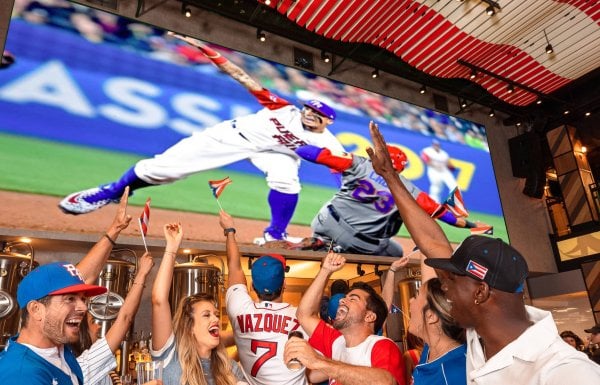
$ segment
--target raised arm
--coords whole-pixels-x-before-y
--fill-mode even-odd
[[[220,220],[219,222],[225,233],[226,239],[227,266],[228,268],[228,287],[238,284],[247,284],[246,278],[242,269],[241,262],[241,257],[236,239],[235,230],[235,224],[233,219],[229,214],[222,210],[220,212]]]
[[[345,265],[345,258],[338,254],[328,253],[325,257],[318,273],[302,297],[298,306],[296,315],[302,327],[310,337],[312,335],[320,320],[319,315],[319,306],[321,297],[331,275],[336,271],[340,270]]]
[[[371,159],[375,171],[385,179],[401,216],[404,220],[405,225],[419,249],[428,257],[437,258],[449,258],[453,250],[446,236],[439,225],[418,205],[410,193],[401,182],[397,173],[394,169],[384,139],[375,123],[370,122],[370,132],[374,144],[374,148],[367,148],[367,152]]]
[[[404,256],[392,262],[387,272],[387,276],[384,283],[382,290],[382,297],[386,304],[388,309],[390,309],[393,303],[393,297],[395,285],[395,273],[400,269],[404,267],[408,264],[409,260],[409,256]]]
[[[177,34],[173,34],[173,36],[197,48],[221,70],[233,78],[250,91],[259,91],[264,90],[262,86],[245,72],[245,71],[199,40],[189,37]]]
[[[127,228],[131,220],[131,216],[127,214],[127,207],[129,191],[129,187],[126,187],[120,200],[119,206],[113,221],[107,231],[101,238],[90,250],[82,260],[77,264],[77,268],[83,276],[86,283],[90,284],[96,281],[106,262],[120,233],[123,229]]]
[[[135,276],[130,289],[127,295],[114,323],[106,333],[106,340],[113,354],[119,347],[121,342],[124,338],[132,323],[138,310],[145,286],[146,279],[154,264],[151,254],[147,252],[138,260],[138,270]]]
[[[182,227],[180,223],[173,223],[164,225],[164,233],[166,241],[166,245],[163,258],[159,267],[152,289],[152,347],[155,351],[163,348],[169,337],[172,333],[172,320],[169,299],[169,293],[172,281],[173,273],[176,257],[183,235]]]

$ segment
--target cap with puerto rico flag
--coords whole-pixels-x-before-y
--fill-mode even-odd
[[[425,258],[425,263],[433,268],[448,271],[458,275],[468,276],[477,280],[486,282],[491,287],[505,292],[518,293],[523,292],[525,280],[528,274],[528,266],[523,256],[514,248],[500,239],[479,235],[472,235],[465,239],[454,252],[450,258]]]

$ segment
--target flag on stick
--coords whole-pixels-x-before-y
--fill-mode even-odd
[[[224,190],[227,185],[233,182],[232,181],[229,177],[219,180],[209,180],[208,182],[209,186],[211,189],[213,194],[216,199],[220,209],[222,210],[221,204],[220,203],[218,199],[221,194]]]
[[[148,251],[147,247],[146,238],[147,233],[149,224],[150,214],[150,208],[151,198],[147,198],[144,208],[138,220],[143,241],[146,252]]]

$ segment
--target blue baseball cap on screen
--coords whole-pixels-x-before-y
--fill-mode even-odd
[[[82,292],[87,296],[93,296],[105,293],[107,288],[100,286],[86,284],[78,269],[72,263],[66,262],[55,262],[49,264],[43,265],[33,270],[25,276],[18,286],[17,291],[17,300],[20,308],[25,308],[30,301],[37,300],[49,295],[57,295]]]
[[[324,103],[318,100],[310,100],[306,102],[305,101],[304,106],[305,106],[312,109],[316,111],[322,115],[332,120],[335,120],[336,116],[336,115],[335,111],[331,107]]]
[[[278,254],[263,255],[253,263],[251,268],[252,284],[255,290],[259,294],[269,294],[277,292],[283,285],[285,272],[286,263],[284,257]]]

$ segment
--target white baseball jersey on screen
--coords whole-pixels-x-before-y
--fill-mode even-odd
[[[301,122],[301,111],[286,100],[275,95],[266,89],[252,93],[264,107],[256,113],[225,121],[181,140],[162,153],[152,158],[139,161],[135,167],[135,173],[144,181],[154,184],[169,183],[199,172],[219,168],[244,159],[268,156],[269,152],[283,153],[291,156],[297,162],[252,162],[265,173],[288,174],[291,180],[297,179],[299,159],[294,150],[301,145],[310,144],[340,152],[344,151],[340,143],[330,131],[326,129],[321,133],[312,132],[304,129]]]
[[[447,152],[441,149],[440,148],[438,152],[434,147],[430,146],[423,149],[422,152],[428,159],[428,166],[440,171],[445,170],[447,167],[450,158]]]
[[[226,295],[226,305],[229,318],[232,325],[240,361],[249,381],[254,385],[306,385],[307,381],[304,368],[297,371],[290,371],[283,360],[284,347],[288,339],[288,333],[293,330],[300,330],[306,336],[296,317],[296,308],[286,303],[278,303],[266,301],[255,303],[249,295],[247,287],[241,283],[228,288]]]

